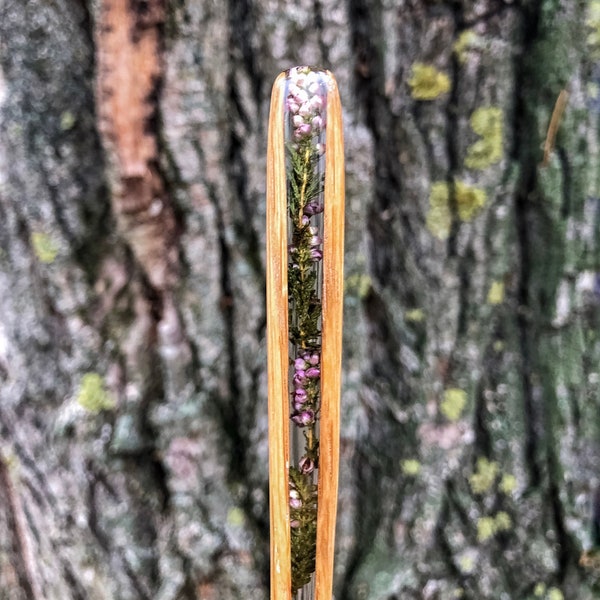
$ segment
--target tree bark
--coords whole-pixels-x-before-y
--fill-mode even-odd
[[[345,112],[347,207],[342,456],[336,560],[336,599],[449,598],[595,598],[600,574],[582,556],[591,544],[591,505],[600,459],[599,233],[597,56],[591,8],[582,0],[302,0],[152,1],[2,0],[0,16],[0,600],[261,599],[268,597],[267,417],[264,282],[266,125],[271,83],[279,72],[298,63],[328,67],[338,79]],[[546,136],[561,91],[569,93],[563,113],[556,107],[554,135]]]

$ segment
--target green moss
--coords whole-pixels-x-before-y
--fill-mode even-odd
[[[416,476],[420,473],[421,469],[421,465],[419,461],[415,459],[407,459],[402,461],[401,466],[402,471],[404,475],[411,476]]]
[[[429,199],[429,208],[426,218],[426,226],[432,234],[439,239],[444,240],[449,236],[452,220],[452,212],[450,206],[450,187],[447,182],[436,182],[432,184]],[[470,221],[485,204],[486,200],[486,194],[484,190],[457,180],[453,186],[454,201],[458,218],[463,221]]]
[[[451,421],[457,421],[461,416],[466,405],[467,395],[464,390],[456,388],[449,388],[444,391],[444,398],[440,406],[441,411],[444,416]]]
[[[504,293],[505,289],[504,282],[496,280],[492,282],[492,284],[488,292],[487,299],[488,304],[495,305],[501,304],[504,299]]]
[[[417,100],[432,100],[450,91],[451,87],[450,79],[447,74],[432,65],[417,62],[412,65],[411,77],[408,81],[411,91],[411,96]]]
[[[479,457],[477,460],[475,473],[469,477],[469,483],[472,491],[476,494],[482,494],[488,491],[495,481],[498,471],[498,463],[491,461],[484,457]]]
[[[468,148],[467,155],[465,159],[465,166],[471,169],[479,170],[484,169],[493,164],[500,162],[503,155],[503,139],[504,117],[501,109],[496,107],[483,107],[474,111],[470,120],[471,126],[474,132],[481,136],[481,139],[477,141]]]
[[[58,248],[56,244],[48,234],[41,232],[34,232],[31,233],[30,240],[33,251],[38,260],[43,263],[48,264],[52,263],[58,254]]]
[[[97,373],[91,372],[83,375],[77,395],[77,402],[85,409],[95,414],[99,413],[104,410],[112,410],[115,406],[115,401],[105,389],[103,378]]]
[[[453,45],[453,51],[456,55],[460,63],[463,64],[467,61],[468,56],[468,52],[472,47],[476,46],[480,38],[473,30],[467,29],[460,34]]]

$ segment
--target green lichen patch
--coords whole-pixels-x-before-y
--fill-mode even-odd
[[[505,289],[504,282],[496,280],[497,281],[493,281],[488,292],[487,299],[487,303],[491,305],[497,305],[502,303],[504,299],[504,293]]]
[[[345,293],[349,295],[356,296],[361,299],[364,299],[368,294],[372,286],[372,281],[369,275],[364,273],[355,273],[347,277],[345,281]]]
[[[451,87],[451,82],[448,75],[434,66],[429,64],[417,62],[412,65],[411,77],[408,81],[411,91],[411,96],[417,100],[433,100],[450,91]]]
[[[406,311],[405,316],[406,321],[411,322],[415,322],[415,323],[424,321],[425,318],[425,314],[423,310],[419,308],[413,308],[415,309],[410,309]]]
[[[426,226],[435,237],[442,240],[447,239],[450,232],[452,221],[451,198],[456,207],[458,218],[463,221],[470,221],[485,204],[486,200],[486,191],[461,181],[455,181],[451,187],[447,182],[436,182],[432,184],[429,199],[429,208],[426,218]]]
[[[561,590],[555,587],[548,589],[547,600],[564,600],[564,596]]]
[[[503,475],[501,480],[499,484],[499,489],[503,494],[508,495],[512,494],[515,490],[517,486],[517,480],[515,476],[507,473]]]
[[[472,29],[467,29],[460,34],[453,45],[453,51],[457,57],[459,62],[462,64],[466,63],[468,57],[468,53],[470,49],[476,46],[480,38]]]
[[[457,421],[461,416],[467,403],[467,395],[464,390],[457,388],[449,388],[444,391],[444,398],[440,406],[440,410],[445,417],[451,421]]]
[[[479,542],[483,542],[489,539],[498,533],[509,530],[513,525],[511,517],[504,511],[500,511],[494,516],[485,516],[478,519],[477,524],[477,538]]]
[[[588,5],[588,11],[586,20],[586,24],[588,29],[587,43],[594,57],[598,57],[600,53],[600,0],[591,0]]]
[[[478,134],[481,138],[469,147],[467,153],[465,160],[465,167],[476,170],[482,170],[493,164],[499,163],[503,155],[503,136],[504,120],[502,110],[496,107],[483,107],[474,111],[470,120],[471,126],[474,132]]]
[[[402,461],[401,466],[402,471],[404,475],[415,477],[420,473],[421,469],[421,464],[418,460],[414,459],[407,459]]]
[[[488,491],[492,486],[496,479],[498,472],[498,463],[494,461],[490,461],[485,457],[478,457],[476,465],[476,471],[469,478],[469,483],[472,491],[476,494],[482,494]]]
[[[91,372],[83,375],[80,384],[76,399],[78,404],[91,413],[97,414],[104,410],[112,410],[115,406],[115,401],[105,388],[103,378],[97,373]]]
[[[50,264],[55,260],[58,254],[59,250],[57,245],[54,241],[48,234],[37,231],[31,232],[30,240],[33,251],[39,261],[45,264]]]

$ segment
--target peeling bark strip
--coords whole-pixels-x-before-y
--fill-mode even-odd
[[[162,291],[173,286],[177,273],[177,251],[175,241],[175,218],[158,165],[157,113],[158,109],[158,93],[162,80],[162,27],[165,17],[165,0],[101,0],[96,30],[97,76],[97,101],[100,132],[116,175],[112,193],[112,204],[119,226],[150,282],[158,290]]]
[[[20,498],[12,482],[8,466],[0,454],[0,513],[5,511],[5,517],[11,530],[13,567],[20,586],[30,600],[42,600],[43,596],[36,575],[35,563],[27,535],[28,530],[25,521],[25,517]]]

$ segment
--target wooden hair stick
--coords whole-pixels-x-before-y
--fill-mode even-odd
[[[338,485],[343,289],[344,195],[344,165],[342,115],[337,85],[331,72],[304,67],[297,67],[279,75],[273,86],[269,123],[267,169],[267,322],[269,418],[269,488],[271,535],[271,600],[291,600],[293,591],[303,589],[306,581],[314,581],[315,600],[332,600],[333,564]],[[290,422],[303,433],[304,447],[295,464],[290,449]]]

